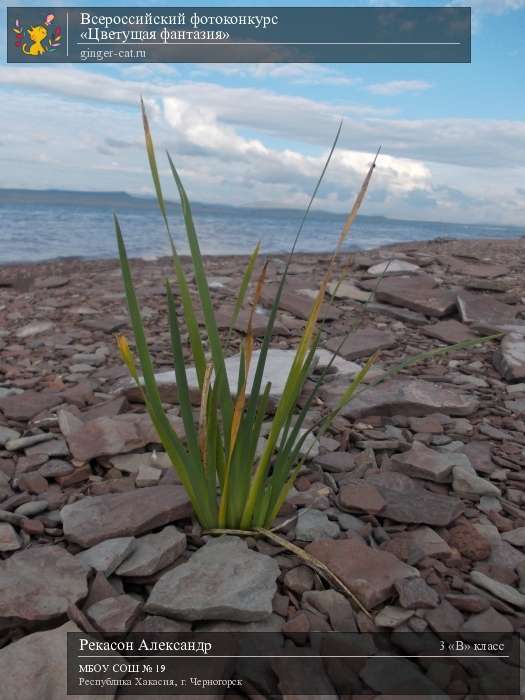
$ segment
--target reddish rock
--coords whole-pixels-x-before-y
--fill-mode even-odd
[[[469,327],[455,320],[448,320],[446,321],[440,321],[429,326],[423,327],[422,332],[426,335],[435,338],[449,344],[454,344],[479,337],[469,329]]]
[[[12,395],[0,399],[0,411],[8,418],[20,421],[29,421],[40,413],[61,403],[62,399],[58,394],[49,392],[26,391],[21,394]]]
[[[4,619],[29,623],[50,621],[65,615],[70,604],[75,603],[84,598],[88,592],[86,571],[77,559],[59,546],[34,546],[25,550],[14,553],[11,557],[0,563],[0,621]]]
[[[372,485],[363,480],[348,482],[341,488],[339,495],[339,503],[342,508],[349,511],[360,511],[375,514],[380,513],[385,506],[386,502],[377,489]]]
[[[129,631],[136,619],[143,604],[135,598],[125,594],[118,596],[104,599],[92,605],[87,611],[87,616],[99,630],[105,634],[124,634]]]
[[[48,482],[42,475],[37,472],[25,473],[18,481],[19,488],[34,494],[43,494],[48,488]]]
[[[348,336],[334,337],[325,343],[325,347],[334,352],[336,351],[347,360],[351,360],[363,357],[368,358],[376,351],[393,347],[396,343],[396,338],[390,333],[378,330],[373,327],[364,327],[352,333]]]
[[[61,512],[65,538],[84,547],[89,547],[105,539],[142,534],[172,522],[189,516],[192,512],[190,503],[183,488],[176,485],[148,487],[122,493],[92,497],[86,497],[72,504],[64,506]]]
[[[479,532],[474,526],[469,523],[462,523],[452,528],[449,532],[449,537],[448,542],[450,546],[455,548],[465,557],[473,561],[480,561],[488,558],[491,553],[491,542]]]
[[[339,576],[348,587],[363,603],[366,607],[371,608],[384,601],[391,595],[395,582],[418,574],[417,570],[401,562],[390,553],[372,549],[358,539],[348,539],[344,540],[319,540],[308,545],[306,551],[327,565],[335,574]]]

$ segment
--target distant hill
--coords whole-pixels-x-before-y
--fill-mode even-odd
[[[51,189],[42,190],[20,189],[0,189],[0,204],[35,205],[52,205],[84,207],[108,208],[112,210],[127,209],[150,209],[157,206],[156,200],[152,197],[131,195],[125,192],[98,192],[59,190]],[[279,208],[267,206],[243,207],[193,202],[192,207],[196,212],[210,210],[216,213],[221,210],[228,211],[234,210],[263,211],[268,214],[296,213],[300,210],[289,208]],[[319,215],[339,220],[345,215],[330,212],[316,210],[312,212],[312,216]],[[387,217],[377,216],[363,216],[369,220],[385,221]],[[167,200],[167,206],[177,209],[178,203]]]

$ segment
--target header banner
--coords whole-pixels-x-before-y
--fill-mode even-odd
[[[41,64],[46,63],[269,63],[469,63],[471,55],[471,10],[465,7],[363,8],[334,7],[87,7],[7,7],[7,63]]]

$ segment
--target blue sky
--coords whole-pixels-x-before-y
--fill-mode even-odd
[[[472,64],[339,64],[91,65],[23,66],[0,64],[0,187],[66,188],[88,190],[122,190],[142,194],[152,192],[144,154],[137,100],[143,94],[152,119],[157,145],[169,148],[194,200],[245,205],[304,206],[340,118],[345,121],[339,148],[317,206],[338,211],[346,210],[378,144],[384,146],[365,213],[417,219],[523,225],[525,198],[525,0],[472,0],[474,23]],[[89,5],[144,5],[143,1],[102,3],[91,0]],[[407,5],[441,5],[437,2],[403,2]],[[352,5],[397,4],[384,2],[357,2]],[[156,2],[154,7],[171,6],[172,2]],[[39,1],[18,4],[40,6]],[[282,5],[317,4],[286,2]],[[5,15],[2,42],[5,47]]]

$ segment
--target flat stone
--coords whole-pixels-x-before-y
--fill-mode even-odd
[[[296,354],[296,350],[270,348],[268,352],[261,385],[265,386],[267,382],[271,382],[270,397],[275,400],[279,399],[283,392]],[[175,375],[174,371],[160,372],[155,375],[161,398],[168,403],[177,403],[177,392]],[[240,359],[240,353],[226,358],[225,363],[230,389],[235,395],[237,387]],[[199,397],[197,373],[194,367],[188,367],[186,371],[189,390],[193,400],[198,404]],[[247,381],[247,394],[249,395],[254,379],[260,351],[256,350],[253,354]],[[132,400],[140,400],[140,393],[134,383],[127,381],[121,389]],[[318,358],[327,351],[320,350],[317,354]],[[360,367],[356,367],[355,374],[359,371]]]
[[[470,578],[474,584],[488,591],[498,598],[512,605],[521,609],[525,609],[525,596],[509,585],[502,583],[491,578],[479,571],[473,570],[470,574]]]
[[[146,615],[144,619],[137,623],[133,628],[133,633],[142,634],[176,633],[183,632],[191,632],[191,623],[176,621],[162,616],[150,615]]]
[[[421,331],[426,335],[435,338],[449,344],[454,344],[474,339],[478,336],[471,331],[469,327],[455,320],[451,319],[452,320],[440,321],[425,327]]]
[[[147,441],[141,432],[138,423],[132,420],[125,420],[102,417],[87,422],[77,430],[67,436],[69,446],[74,458],[80,461],[88,461],[96,457],[107,455],[115,455],[131,451],[146,445]]]
[[[454,416],[466,416],[471,415],[477,410],[478,404],[475,399],[454,389],[448,388],[438,384],[416,379],[399,379],[387,381],[375,387],[365,387],[359,395],[354,397],[347,407],[342,410],[342,415],[353,418],[361,418],[371,415],[392,416],[396,415],[415,416],[424,416],[434,413],[439,412]]]
[[[395,628],[404,623],[414,615],[414,610],[407,610],[397,606],[387,605],[375,616],[374,621],[378,627]]]
[[[189,500],[182,486],[174,485],[164,485],[160,486],[144,488],[122,493],[91,497],[85,497],[78,501],[63,507],[61,511],[65,538],[84,547],[90,547],[106,539],[139,535],[173,522],[190,516],[192,511]]]
[[[90,568],[102,572],[105,576],[109,577],[130,554],[135,548],[135,538],[131,537],[122,537],[105,540],[92,547],[77,554],[76,557],[86,568]]]
[[[402,608],[408,609],[435,608],[439,603],[439,597],[435,590],[428,585],[421,577],[401,579],[394,584],[399,597],[399,602]]]
[[[249,550],[246,542],[237,537],[224,536],[211,540],[194,554],[188,562],[176,567],[162,576],[155,585],[146,604],[147,612],[185,620],[227,620],[241,622],[262,620],[272,615],[272,599],[277,589],[276,582],[280,572],[277,562],[269,556]]]
[[[353,284],[349,282],[331,282],[328,286],[328,293],[338,299],[349,299],[360,302],[367,302],[370,297],[370,292],[364,291]]]
[[[386,275],[391,275],[412,273],[417,275],[422,269],[417,265],[404,260],[394,259],[379,263],[378,263],[368,268],[367,273],[375,276]]]
[[[468,323],[481,332],[486,333],[496,332],[501,325],[512,324],[516,317],[518,308],[500,302],[491,295],[477,294],[463,290],[459,290],[457,297],[457,302],[461,318],[464,323]]]
[[[464,624],[461,629],[462,634],[468,639],[471,634],[473,639],[478,639],[480,634],[513,634],[514,628],[509,619],[491,607],[486,610],[478,614],[472,615]]]
[[[309,591],[315,587],[315,578],[312,569],[304,565],[300,565],[287,571],[284,577],[283,581],[285,588],[299,596],[301,596],[307,591]]]
[[[410,450],[403,453],[392,455],[391,460],[393,467],[398,471],[408,476],[427,480],[439,483],[449,482],[453,466],[464,463],[464,459],[469,459],[463,454],[445,454],[429,448],[421,442],[414,441]]]
[[[453,488],[454,492],[462,494],[469,494],[493,496],[501,496],[501,491],[496,485],[485,479],[477,475],[473,467],[461,465],[453,467]]]
[[[338,451],[325,454],[318,456],[313,460],[315,464],[320,466],[325,471],[333,473],[340,473],[351,470],[354,464],[352,455],[347,452]]]
[[[40,413],[53,407],[61,403],[61,399],[59,395],[55,393],[47,392],[26,391],[20,394],[16,394],[0,399],[0,409],[7,418],[19,421],[29,421]]]
[[[395,536],[390,542],[399,542],[407,545],[407,560],[411,565],[416,563],[425,557],[448,558],[452,554],[452,550],[444,539],[430,527],[420,527],[415,529],[405,531]],[[387,550],[389,544],[387,541]]]
[[[0,552],[14,551],[20,549],[22,545],[21,541],[12,525],[8,523],[0,523]]]
[[[433,526],[446,527],[458,517],[463,511],[463,506],[460,500],[456,498],[433,493],[422,488],[405,475],[385,472],[381,474],[368,476],[367,481],[375,485],[387,503],[381,515],[398,522],[424,524]]]
[[[50,321],[34,321],[19,329],[16,333],[16,337],[20,339],[24,339],[38,335],[48,332],[54,328],[54,323]]]
[[[89,607],[87,611],[87,616],[99,630],[105,634],[125,634],[130,630],[138,615],[143,604],[135,598],[129,595],[124,594],[115,597],[107,598],[96,603]]]
[[[334,631],[356,633],[357,629],[354,612],[350,603],[347,598],[340,593],[332,589],[318,591],[314,590],[304,592],[301,601],[303,609],[318,612],[327,617]]]
[[[377,514],[382,511],[386,503],[377,488],[363,480],[354,480],[356,481],[346,482],[341,488],[339,494],[339,505],[344,509],[353,512],[363,512]]]
[[[474,263],[458,258],[451,257],[446,259],[446,263],[450,271],[469,277],[490,278],[498,277],[509,273],[509,269],[502,265],[491,263],[484,263],[480,262]]]
[[[310,542],[325,537],[337,537],[340,532],[339,525],[335,522],[329,520],[326,514],[319,510],[311,509],[300,509],[296,525],[296,539],[300,541],[306,541]]]
[[[452,313],[456,307],[456,293],[451,290],[441,289],[436,289],[436,282],[427,276],[420,275],[408,276],[392,276],[381,280],[375,294],[378,301],[406,308],[430,316],[441,317]]]
[[[117,575],[124,577],[129,576],[149,576],[164,568],[172,563],[183,554],[186,548],[186,535],[171,525],[164,528],[159,532],[148,534],[136,539],[134,550],[117,569]]]
[[[401,307],[391,306],[387,304],[382,304],[375,302],[367,303],[367,312],[371,313],[373,312],[402,321],[406,323],[411,323],[417,325],[425,325],[428,321],[427,317],[423,314]]]
[[[525,336],[512,333],[505,336],[502,340],[499,348],[494,357],[494,365],[504,379],[508,381],[517,381],[525,379]]]
[[[70,700],[112,700],[116,697],[114,690],[106,694],[92,693],[84,690],[82,695],[68,694],[67,681],[68,675],[67,670],[67,643],[68,633],[82,634],[82,630],[72,622],[68,622],[60,627],[27,635],[3,648],[0,652],[0,677],[2,681],[2,697],[6,700],[60,700],[66,698]],[[122,657],[116,657],[115,662],[123,661]]]
[[[4,561],[0,561],[0,621],[5,618],[24,623],[32,623],[52,621],[66,614],[69,605],[77,603],[87,595],[87,572],[76,558],[60,547],[49,545],[42,546],[37,545],[16,553]]]
[[[312,309],[313,301],[312,297],[303,293],[298,292],[285,289],[280,299],[279,308],[301,319],[306,320],[309,318]],[[330,304],[324,302],[319,312],[319,320],[335,320],[340,316],[340,312]],[[261,304],[272,307],[277,291],[277,285],[266,285],[263,289],[261,296]],[[315,293],[318,293],[316,288]]]
[[[350,334],[341,345],[344,336],[331,338],[325,344],[328,349],[338,353],[348,360],[356,359],[363,357],[368,358],[376,351],[393,347],[396,343],[396,337],[387,332],[378,330],[373,327],[364,327]]]
[[[525,547],[525,527],[520,527],[513,530],[506,532],[502,533],[502,539],[507,542],[515,546],[520,547]]]
[[[392,593],[394,584],[401,579],[419,575],[418,570],[403,563],[390,553],[372,549],[358,539],[331,540],[324,539],[307,545],[306,549],[307,553],[317,558],[330,568],[361,601],[368,608],[372,608],[388,599]]]
[[[460,612],[446,600],[442,600],[440,605],[430,610],[425,614],[425,618],[434,632],[438,634],[453,633],[459,631],[463,624],[464,618]]]

